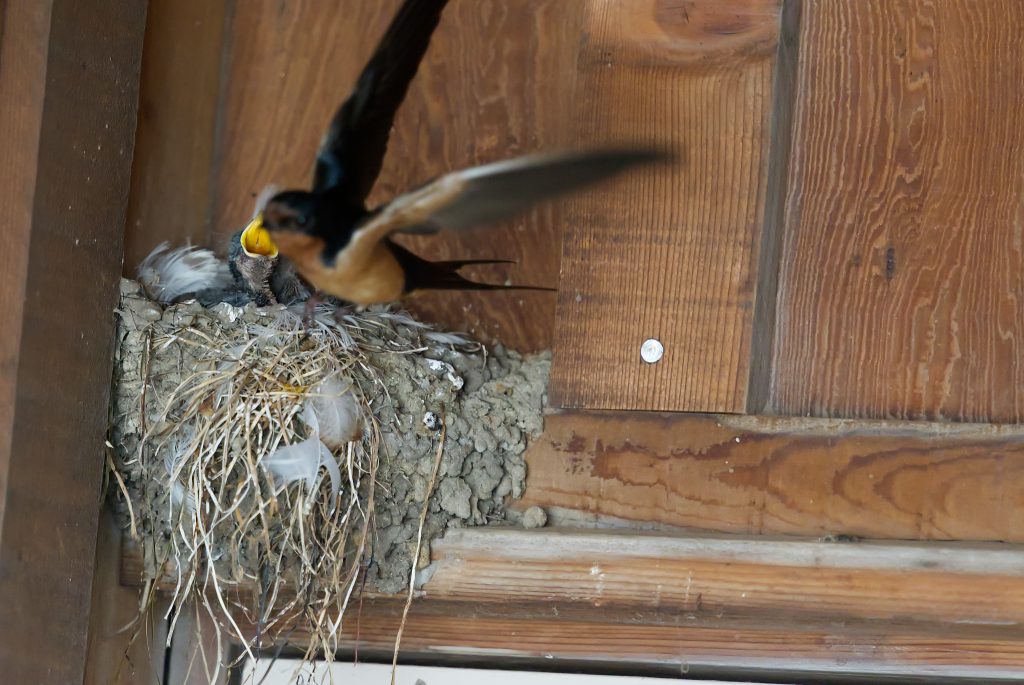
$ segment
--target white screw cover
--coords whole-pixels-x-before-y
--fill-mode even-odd
[[[641,358],[647,363],[652,364],[660,361],[664,353],[664,347],[659,340],[652,338],[645,341],[641,347]]]

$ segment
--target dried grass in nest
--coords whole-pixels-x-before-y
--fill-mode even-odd
[[[178,324],[159,318],[145,329],[145,353],[141,355],[140,440],[133,458],[111,466],[126,503],[133,537],[141,524],[150,535],[168,524],[172,534],[164,541],[155,540],[157,569],[174,568],[173,621],[189,602],[196,602],[215,620],[218,646],[226,643],[219,631],[226,630],[250,658],[265,645],[286,640],[286,630],[299,622],[309,629],[308,657],[321,653],[332,660],[341,627],[364,565],[371,523],[381,440],[380,430],[362,389],[382,382],[365,353],[408,354],[425,350],[391,334],[396,323],[415,328],[429,343],[464,344],[462,338],[436,333],[404,316],[383,311],[336,317],[330,308],[319,308],[308,331],[297,312],[282,308],[256,323],[242,319],[202,329],[185,320]],[[355,407],[359,436],[337,445],[326,458],[316,448],[295,456],[295,448],[316,439],[308,418],[308,404],[330,387],[328,402],[346,402]],[[158,393],[157,373],[169,373],[151,367],[152,354],[176,347],[182,351],[175,377],[184,378],[169,392]],[[167,478],[163,482],[143,483],[141,496],[130,497],[125,474],[135,470]],[[256,601],[247,603],[241,586],[258,588]],[[236,617],[257,628],[255,637],[244,632]],[[279,469],[282,453],[295,461]],[[144,424],[156,406],[158,420]],[[126,307],[121,316],[136,315]]]

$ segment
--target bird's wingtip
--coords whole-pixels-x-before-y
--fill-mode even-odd
[[[680,150],[661,144],[643,144],[611,147],[604,150],[608,155],[626,164],[635,165],[645,164],[650,165],[656,164],[661,165],[675,164],[681,160],[682,155]]]

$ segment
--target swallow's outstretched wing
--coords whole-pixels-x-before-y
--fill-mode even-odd
[[[358,264],[392,233],[433,233],[443,229],[462,230],[491,223],[515,216],[533,205],[583,188],[614,176],[633,167],[668,160],[667,156],[659,151],[638,149],[619,149],[529,156],[450,173],[416,190],[400,196],[379,210],[352,234],[350,241],[338,254],[348,263]]]
[[[361,75],[354,90],[334,116],[316,159],[312,191],[319,193],[328,192],[338,200],[361,206],[379,175],[395,115],[426,51],[441,14],[448,0],[405,0]]]

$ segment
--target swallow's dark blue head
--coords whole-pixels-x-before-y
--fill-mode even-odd
[[[315,234],[317,229],[317,204],[315,195],[306,191],[290,190],[275,194],[266,204],[262,211],[263,224],[269,232],[295,232],[309,234]]]

